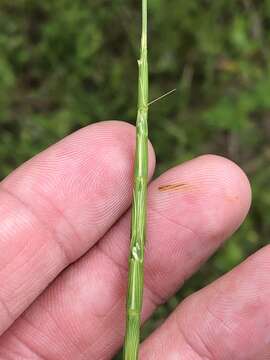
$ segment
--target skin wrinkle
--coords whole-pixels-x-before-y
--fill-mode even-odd
[[[52,321],[56,327],[59,331],[59,332],[63,337],[65,340],[65,334],[63,334],[63,332],[57,321],[50,311],[44,307],[42,307],[43,311],[45,311],[45,312]],[[40,329],[39,329],[31,322],[26,313],[26,314],[21,316],[20,320],[23,322],[24,322],[33,329],[38,332],[40,332]],[[69,340],[79,354],[81,353],[81,350],[74,341],[73,342],[71,338],[69,338]],[[38,355],[40,354],[33,348],[33,349],[29,347],[32,352]],[[44,360],[50,360],[49,358],[47,359],[44,358]],[[15,334],[14,330],[13,333],[14,334]]]
[[[152,304],[156,307],[160,306],[160,305],[165,303],[167,300],[167,298],[163,297],[156,292],[151,285],[150,287],[146,278],[144,282],[145,284],[144,288],[145,294],[148,290],[148,300],[150,300]]]
[[[19,351],[12,349],[14,350],[7,349],[6,347],[6,349],[1,349],[0,352],[1,350],[0,356],[1,354],[1,360],[14,360],[14,355],[16,355],[21,356],[20,352],[17,352]],[[20,344],[19,338],[18,340],[15,336],[15,338]],[[22,344],[23,346],[25,345],[23,344]],[[2,350],[3,350],[5,351],[3,352]],[[23,358],[19,359],[22,360],[22,359]],[[4,354],[4,358],[3,356]],[[12,359],[11,357],[12,355]]]
[[[13,261],[14,260],[19,257],[20,257],[21,253],[22,255],[23,253],[29,244],[29,242],[24,242],[23,246],[18,253],[15,253],[17,254],[13,257]],[[7,263],[3,266],[1,266],[1,268],[0,273],[6,269],[6,267],[8,267],[10,263],[9,262]],[[0,192],[1,190],[1,185],[0,187]]]
[[[46,313],[55,324],[57,328],[63,336],[64,339],[66,339],[66,337],[64,333],[63,335],[63,331],[62,331],[60,326],[59,326],[57,321],[53,315],[51,311],[44,309]],[[67,342],[70,341],[72,345],[79,353],[80,355],[82,354],[82,350],[80,348],[72,338],[69,338]]]
[[[42,221],[29,207],[26,203],[25,203],[12,192],[11,192],[2,185],[1,183],[0,190],[3,194],[7,194],[10,197],[14,199],[35,217],[38,222],[48,230],[47,227]],[[0,297],[0,303],[4,309],[8,316],[8,320],[10,320],[12,324],[16,318],[16,317],[11,311],[5,301]],[[1,268],[1,273],[8,265],[8,263],[5,267]],[[61,248],[61,254],[62,252],[66,259],[66,257],[65,253],[62,251],[63,249]],[[53,235],[54,234],[53,231],[51,231],[49,232]],[[57,241],[56,244],[58,244]]]
[[[22,248],[16,255],[17,256],[14,256],[12,260],[14,260],[20,256],[24,251],[26,248],[28,244],[25,244]],[[10,264],[11,263],[6,263],[2,268],[1,266],[0,275]]]
[[[201,238],[200,237],[198,234],[188,227],[185,226],[169,218],[157,210],[152,207],[148,206],[148,212],[152,211],[151,212],[155,214],[156,214],[164,219],[170,223],[177,226],[186,231],[190,232],[194,237],[194,241],[195,241]],[[165,297],[155,291],[156,298],[160,300],[155,304],[158,306],[166,302],[168,297]],[[177,288],[181,288],[183,285],[185,281],[189,276],[189,274],[185,274],[180,284],[178,284],[179,287]],[[146,265],[146,271],[147,269],[147,263]],[[146,284],[148,283],[146,282],[145,282]]]
[[[211,316],[214,320],[220,324],[231,334],[232,330],[222,319],[215,315],[213,311],[212,311],[208,302],[204,305],[206,305],[206,313]],[[196,332],[196,334],[199,340],[203,347],[207,350],[208,354],[211,354],[211,360],[216,358],[215,357],[210,350],[209,346],[205,342],[200,334],[200,332]],[[192,298],[196,298],[197,294],[199,293],[195,293],[185,300],[182,304],[182,305],[185,311],[185,306],[184,308],[185,303],[189,301],[189,304],[192,300]],[[177,324],[180,325],[181,333],[184,337],[186,341],[187,340],[187,336],[181,326],[179,321],[176,320]],[[221,293],[214,287],[212,287],[212,289],[220,298]],[[182,312],[181,311],[177,317],[176,315],[176,319],[181,318],[181,316]],[[207,315],[204,315],[205,318],[207,318]],[[219,326],[218,324],[217,327]]]
[[[128,264],[126,267],[125,265],[118,262],[109,254],[107,252],[103,247],[100,241],[94,246],[93,250],[96,250],[111,262],[118,268],[119,272],[122,270],[125,273],[129,272],[128,271]]]
[[[169,218],[168,217],[152,207],[149,206],[148,208],[148,212],[149,210],[158,215],[169,222],[171,224],[175,225],[181,229],[190,232],[194,237],[194,241],[201,239],[203,239],[203,237],[198,234],[193,230],[187,226],[181,224]],[[188,273],[184,273],[186,274],[183,274],[181,283],[178,285],[178,289],[180,289],[188,278],[190,277],[190,274]],[[160,295],[159,297],[162,299],[163,299],[163,302],[161,304],[167,301],[167,298],[165,298]],[[204,259],[201,259],[199,266],[203,261],[204,263]]]
[[[16,271],[20,272],[18,271],[25,266],[29,260],[28,258],[28,261],[27,261],[23,264],[22,264],[19,266],[17,266]],[[17,290],[20,290],[23,286],[24,285],[23,282],[19,285],[18,284]],[[44,248],[45,244],[43,243],[40,248],[39,247],[40,252],[42,252],[41,250]],[[6,265],[3,269],[6,269],[9,265],[10,267],[10,263]],[[33,258],[36,257],[36,253],[35,255],[34,253]],[[1,271],[0,273],[1,275]]]
[[[219,317],[212,311],[210,306],[209,303],[206,303],[206,313],[208,314],[203,316],[206,318],[209,316],[210,316],[214,319],[215,327],[220,327],[220,324],[226,330],[227,334],[225,335],[226,337],[232,335],[234,331],[227,325],[223,319]],[[203,338],[200,334],[200,332],[197,332],[196,334],[204,348],[207,349],[208,352],[211,353],[209,346],[206,343],[203,339]],[[231,359],[233,358],[234,359],[235,354],[233,353],[231,353],[229,358]],[[185,339],[187,339],[187,337],[183,329],[181,333],[184,335]],[[215,359],[215,357],[216,356],[212,355],[212,358]],[[227,352],[229,352],[229,349],[227,349]],[[195,296],[196,296],[196,294],[192,295]],[[228,353],[226,353],[227,355],[228,357]],[[192,297],[191,295],[190,299]],[[180,319],[181,316],[179,316]]]
[[[28,244],[29,243],[24,243],[24,245],[20,250],[14,257],[13,260],[21,255],[21,253],[23,253],[26,248]],[[0,273],[6,269],[6,267],[8,267],[10,263],[6,263],[5,265],[1,267]],[[7,192],[3,192],[2,190],[1,187],[1,182],[0,184],[0,192],[6,193]],[[11,196],[9,193],[8,196]]]
[[[220,325],[224,327],[224,328],[229,334],[230,336],[233,332],[233,330],[220,318],[212,311],[208,303],[206,305],[207,312],[217,323],[217,328]],[[202,339],[202,335],[201,337],[199,333],[197,333],[198,336],[205,347],[207,347],[208,350],[209,348],[206,344]],[[233,354],[232,355],[231,353],[230,358],[232,358]],[[229,348],[228,351],[229,353]]]
[[[25,346],[27,350],[29,350],[36,356],[38,356],[39,360],[48,360],[50,359],[46,358],[41,354],[36,351],[30,344],[26,344],[26,342],[22,340],[22,339],[17,333],[13,332],[12,333],[12,334],[16,340],[20,342],[19,343],[23,344],[23,346]]]
[[[148,210],[151,210],[158,213],[159,215],[173,224],[178,226],[191,232],[196,239],[199,240],[204,240],[205,236],[203,234],[199,234],[191,228],[176,221],[169,218],[165,215],[159,211],[148,205]],[[213,233],[211,237],[214,240],[212,241],[216,241],[218,239],[222,239],[224,238],[224,234],[220,232],[220,229],[218,229],[218,233],[216,233],[216,229],[213,229]],[[222,198],[224,199],[224,195]],[[222,190],[224,189],[222,188],[221,188]]]
[[[100,254],[112,264],[119,274],[120,277],[123,278],[123,273],[126,275],[128,271],[128,269],[126,268],[124,268],[124,266],[118,263],[118,262],[105,252],[104,248],[103,250],[99,243],[97,243],[93,250],[95,250]],[[111,308],[113,309],[125,295],[125,291],[123,294],[121,294],[112,306]],[[106,312],[106,315],[104,315],[92,314],[97,318],[99,318],[103,320],[104,321],[108,316],[108,312]]]
[[[123,296],[121,296],[111,309],[103,318],[103,322],[106,322],[106,319],[112,314],[119,304],[120,303],[122,302],[123,298]],[[90,352],[92,347],[98,342],[100,338],[95,338],[97,339],[88,346],[81,354],[84,356],[86,355],[87,357],[86,356],[85,360],[89,360],[89,357],[87,356],[90,356],[89,353]],[[104,336],[101,333],[100,337]],[[122,333],[121,336],[124,336]],[[85,358],[81,359],[84,360],[84,359]],[[98,358],[97,360],[99,360]]]
[[[12,313],[5,301],[3,300],[1,296],[0,297],[0,310],[2,306],[2,310],[3,308],[7,316],[7,318],[9,322],[9,323],[13,323],[16,317]],[[2,311],[1,312],[2,314]]]
[[[206,309],[208,313],[211,317],[225,328],[225,330],[226,330],[230,333],[234,332],[232,331],[234,330],[230,328],[223,319],[218,317],[215,313],[215,312],[211,310],[211,307],[209,303],[206,304]]]
[[[35,190],[36,193],[43,199],[45,199],[50,206],[54,211],[60,215],[60,219],[62,219],[64,220],[66,225],[71,229],[72,233],[71,238],[74,238],[76,242],[82,242],[79,234],[76,230],[75,226],[72,223],[66,216],[64,212],[65,211],[60,210],[54,203],[54,202],[50,200],[47,196],[39,191]],[[72,256],[69,255],[68,258],[70,262],[70,264],[74,261]],[[56,229],[55,232],[56,233],[57,233]],[[67,249],[66,252],[68,253]]]
[[[8,189],[2,185],[0,189],[3,193],[5,193],[14,199],[28,211],[31,213],[42,227],[48,231],[49,231],[52,237],[55,241],[55,243],[58,247],[63,255],[64,261],[63,267],[65,267],[70,264],[71,260],[73,263],[73,259],[71,259],[69,254],[67,252],[61,241],[59,241],[59,237],[55,230],[55,229],[48,227],[48,226],[33,210],[29,204],[28,204],[22,200],[13,192]]]
[[[206,304],[206,310],[209,314],[211,316],[216,320],[222,325],[223,325],[226,330],[230,332],[232,332],[232,330],[225,322],[225,321],[215,315],[213,311],[211,309],[210,304],[208,301]],[[226,292],[224,292],[222,287],[212,286],[211,289],[211,291],[213,291],[217,297],[218,298],[214,300],[216,301],[220,301],[218,300],[224,296],[225,298],[226,296]],[[200,293],[195,293],[188,298],[192,299],[194,296],[194,298]],[[212,295],[212,300],[214,297],[214,295]]]
[[[18,271],[22,268],[23,268],[25,264],[27,264],[27,263],[29,260],[29,258],[27,262],[26,260],[26,263],[23,264],[19,267],[18,266],[16,270]],[[44,248],[46,244],[43,243],[40,247],[39,250],[43,250],[43,248]],[[19,285],[17,289],[19,290],[23,287],[24,283],[22,282],[20,286]],[[34,254],[33,257],[34,258],[38,255]],[[40,251],[41,253],[43,252],[41,251]],[[50,283],[52,281],[51,279]]]
[[[215,359],[205,344],[202,342],[207,352],[207,354],[202,354],[196,349],[195,349],[193,345],[188,338],[182,328],[180,320],[178,316],[174,316],[176,325],[179,332],[182,337],[187,345],[189,346],[192,351],[202,359],[207,360],[217,360],[219,359]],[[200,338],[202,341],[201,337]]]
[[[5,347],[1,349],[0,350],[0,355],[4,354],[5,356],[6,357],[1,357],[1,360],[7,360],[9,359],[14,360],[14,356],[14,355],[19,356],[20,356],[20,360],[25,359],[29,360],[29,353],[27,357],[22,357],[21,349],[19,353],[16,349],[10,349],[10,347]],[[33,355],[37,356],[35,358],[35,360],[47,360],[39,354],[34,351],[33,353],[33,349],[30,346],[26,345],[26,343],[16,334],[12,331],[11,330],[11,335],[22,347],[28,351],[30,350],[31,354],[31,356]],[[17,358],[17,357],[15,358],[16,360]],[[38,359],[37,357],[38,355]]]
[[[173,220],[169,218],[165,215],[156,209],[150,206],[148,206],[148,210],[152,211],[152,212],[157,214],[164,219],[168,221],[168,222],[178,226],[179,227],[190,232],[195,238],[196,239],[198,240],[202,237],[193,230],[187,226],[177,222],[178,221]]]

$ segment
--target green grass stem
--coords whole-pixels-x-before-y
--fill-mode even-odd
[[[148,171],[148,107],[149,103],[148,94],[148,66],[147,43],[147,17],[148,7],[147,0],[142,0],[142,26],[141,49],[141,55],[138,61],[139,72],[138,89],[138,108],[136,128],[136,152],[134,178],[133,203],[132,209],[131,232],[131,240],[129,262],[129,272],[126,317],[126,332],[124,348],[124,360],[137,360],[138,356],[140,339],[140,328],[144,280],[144,254],[146,231],[146,211],[147,193]]]

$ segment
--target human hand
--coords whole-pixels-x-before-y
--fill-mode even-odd
[[[47,360],[110,359],[122,344],[124,334],[130,216],[128,209],[131,203],[135,130],[132,126],[119,122],[106,122],[89,126],[68,137],[23,165],[1,183],[0,206],[0,341],[0,360],[7,360]],[[145,263],[145,285],[143,315],[144,320],[163,302],[179,288],[183,283],[242,223],[250,206],[250,186],[244,173],[233,163],[219,156],[203,156],[170,170],[149,184],[147,249]],[[195,360],[199,359],[238,360],[259,360],[270,359],[270,286],[270,249],[266,247],[221,279],[185,300],[162,326],[141,345],[140,358],[144,360]],[[150,145],[150,175],[154,170],[154,154]]]

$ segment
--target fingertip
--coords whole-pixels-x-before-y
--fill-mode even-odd
[[[207,154],[198,157],[196,161],[200,161],[202,165],[204,164],[206,168],[209,168],[209,173],[212,173],[214,177],[218,176],[221,183],[220,183],[224,189],[224,195],[228,197],[229,200],[239,200],[241,203],[240,209],[243,214],[243,218],[246,216],[250,208],[252,196],[251,184],[246,174],[242,168],[237,164],[233,161],[225,157],[217,155],[211,154]]]
[[[209,215],[207,219],[209,222],[208,229],[211,231],[214,238],[219,238],[224,239],[231,235],[242,223],[246,217],[250,208],[251,202],[251,186],[246,174],[244,172],[236,163],[222,156],[207,154],[197,158],[202,170],[202,178],[206,179],[205,183],[208,190],[206,190],[205,205],[208,209],[205,213]],[[227,229],[227,231],[223,233],[223,229]]]
[[[186,162],[169,170],[158,179],[153,189],[153,194],[150,207],[155,208],[159,208],[163,215],[168,217],[173,221],[188,227],[203,238],[218,240],[219,243],[230,235],[240,226],[247,214],[250,206],[251,198],[251,191],[249,182],[246,175],[240,167],[233,162],[223,157],[212,155],[204,155]]]
[[[110,137],[112,133],[121,144],[126,144],[127,148],[127,151],[130,150],[130,146],[132,149],[133,159],[135,155],[136,145],[136,127],[132,124],[125,121],[115,120],[108,120],[104,121],[90,125],[78,131],[83,131],[87,132],[92,131],[95,126],[97,133],[101,133],[103,137],[107,132]],[[156,157],[154,149],[152,144],[150,140],[148,140],[148,145],[149,167],[149,179],[151,179],[154,173],[156,164]]]

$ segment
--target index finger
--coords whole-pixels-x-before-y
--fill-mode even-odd
[[[3,181],[0,185],[0,328],[0,335],[17,318],[65,267],[73,262],[95,244],[130,205],[132,190],[133,159],[135,144],[135,132],[133,126],[120,122],[104,122],[87,127],[66,138],[26,163]],[[150,153],[151,174],[154,167],[154,156],[151,148]]]

